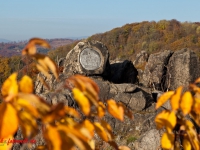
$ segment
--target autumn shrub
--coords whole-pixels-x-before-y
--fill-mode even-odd
[[[63,88],[67,88],[72,91],[75,100],[79,106],[80,112],[71,107],[63,105],[65,103],[59,103],[55,105],[51,105],[41,98],[33,93],[34,89],[34,85],[32,80],[29,76],[25,75],[18,82],[17,77],[17,73],[14,73],[8,77],[3,84],[1,90],[3,101],[0,105],[0,140],[5,139],[13,139],[16,132],[20,126],[24,138],[31,140],[39,133],[39,129],[43,130],[42,133],[47,145],[39,146],[38,149],[61,150],[75,150],[77,147],[82,150],[95,150],[95,145],[94,134],[96,133],[103,141],[107,142],[117,150],[129,150],[129,148],[125,146],[118,146],[115,142],[111,127],[103,118],[106,112],[118,120],[123,121],[125,115],[132,119],[133,117],[131,112],[121,103],[116,103],[113,99],[108,100],[104,103],[99,100],[99,88],[94,81],[86,77],[80,75],[76,75],[69,78],[66,81],[63,85]],[[57,67],[53,61],[48,57],[42,54],[37,53],[36,44],[45,48],[50,47],[46,40],[35,38],[30,40],[26,47],[22,50],[22,54],[34,59],[37,63],[36,66],[38,70],[48,77],[50,70],[58,81],[59,79],[59,72]],[[6,150],[11,149],[13,143],[0,145],[0,149]],[[44,86],[48,87],[44,80]],[[90,118],[95,118],[95,121],[94,121]],[[39,121],[40,127],[38,124]]]
[[[165,93],[159,98],[157,103],[156,105],[156,109],[157,109],[163,105],[166,101],[170,100],[171,108],[170,110],[164,110],[156,116],[155,121],[158,129],[165,128],[165,131],[162,136],[161,141],[161,145],[163,149],[168,150],[182,150],[180,149],[189,150],[199,150],[200,148],[200,140],[199,133],[197,132],[200,125],[200,88],[197,86],[200,82],[200,78],[198,78],[194,83],[189,85],[189,89],[185,92],[183,92],[183,86],[181,86],[174,91],[169,91]]]

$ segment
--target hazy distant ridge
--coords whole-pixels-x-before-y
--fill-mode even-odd
[[[7,43],[12,42],[12,41],[5,39],[0,38],[0,43]]]

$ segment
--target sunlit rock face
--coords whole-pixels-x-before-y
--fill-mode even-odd
[[[109,74],[109,73],[105,71],[109,71],[109,53],[107,47],[101,43],[96,41],[97,42],[80,42],[67,54],[64,65],[64,71],[63,73],[68,76],[71,75],[75,74],[90,75],[104,75]]]

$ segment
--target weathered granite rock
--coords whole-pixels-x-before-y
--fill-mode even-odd
[[[133,63],[136,68],[138,68],[143,69],[145,66],[148,60],[149,56],[149,55],[146,51],[142,51],[136,55],[136,58],[134,62]]]
[[[115,63],[111,64],[110,68],[111,70],[110,79],[108,80],[114,83],[136,83],[137,81],[137,77],[138,73],[137,69],[136,69],[131,61],[126,60],[123,62]]]
[[[49,78],[45,77],[42,73],[39,73],[37,76],[35,84],[35,88],[33,89],[35,89],[35,93],[37,94],[44,93],[48,91],[47,86],[46,88],[42,82],[41,82],[42,80],[46,82],[50,89],[51,91],[51,89],[55,89],[55,84],[56,80],[54,76],[53,77],[53,73],[52,75],[51,73]]]
[[[157,90],[163,90],[163,86],[165,74],[165,67],[167,64],[169,59],[172,54],[173,53],[169,50],[165,50],[165,51],[153,54],[150,55],[148,61],[148,62],[145,67],[144,74],[143,72],[142,78],[140,82],[143,85],[147,87],[156,89]]]
[[[194,80],[200,76],[199,61],[199,59],[197,55],[192,51],[188,49],[181,49],[183,50],[176,51],[169,60],[169,62],[167,68],[167,78],[165,84],[166,88],[172,90],[174,90],[180,86],[186,86],[190,85],[188,84],[195,81]]]
[[[109,71],[109,53],[107,47],[101,43],[97,41],[95,42],[79,42],[67,55],[64,64],[64,74],[68,76],[71,75],[75,74],[90,75],[103,75],[110,74],[105,72],[108,71]]]
[[[161,136],[158,130],[154,129],[152,129],[148,131],[143,135],[142,136],[139,140],[134,143],[131,143],[127,146],[132,147],[133,147],[134,150],[161,150],[160,144]]]

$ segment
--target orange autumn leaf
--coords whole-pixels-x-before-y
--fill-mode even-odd
[[[193,103],[193,99],[192,94],[188,91],[186,91],[183,95],[180,103],[180,107],[184,115],[186,115],[191,111]]]
[[[199,93],[200,93],[200,89],[197,85],[193,84],[191,84],[189,85],[190,89],[191,89],[196,92]]]
[[[169,134],[168,132],[164,132],[166,133],[163,133],[161,140],[161,145],[163,149],[170,149],[174,146],[173,142],[174,144],[174,134]]]
[[[84,114],[87,115],[89,115],[90,111],[90,106],[91,106],[89,101],[79,89],[75,88],[71,90],[73,91],[72,92],[74,96],[75,101],[76,100]]]
[[[200,83],[200,77],[196,79],[194,83],[197,84],[195,83]]]
[[[174,91],[169,91],[160,96],[156,104],[156,109],[157,109],[161,106],[168,100],[169,100],[174,93]]]
[[[65,105],[65,110],[66,114],[67,114],[74,117],[79,118],[80,118],[80,114],[73,108],[66,106]]]
[[[102,118],[105,114],[105,109],[106,109],[105,105],[101,102],[98,103],[99,105],[97,109],[97,114],[99,118]]]
[[[110,123],[109,125],[106,121],[102,120],[101,119],[101,124],[102,126],[107,132],[108,137],[110,141],[114,139],[114,136],[112,132],[112,127],[111,129]]]
[[[81,150],[89,150],[93,149],[90,147],[93,146],[89,143],[90,139],[82,133],[79,129],[75,128],[75,126],[69,126],[71,125],[67,126],[60,125],[58,126],[58,130],[61,134],[61,132],[65,134],[67,137],[68,138],[72,140],[74,144],[78,146]]]
[[[6,138],[10,137],[14,135],[18,128],[19,123],[17,113],[16,111],[10,103],[6,103],[4,102],[0,104],[0,119],[1,117],[0,122],[0,139],[2,138]]]
[[[95,130],[94,126],[90,121],[86,119],[86,120],[83,121],[83,125],[86,129],[87,127],[87,129],[90,133],[90,134],[93,138],[94,134],[94,130]]]
[[[121,121],[123,121],[124,117],[124,111],[123,107],[115,102],[115,100],[111,99],[107,101],[108,112],[114,117],[120,120]]]
[[[100,139],[102,139],[107,142],[110,140],[108,136],[107,132],[99,122],[95,122],[94,125],[96,133],[102,138]]]
[[[83,82],[85,83],[89,83],[93,88],[96,92],[97,93],[99,93],[99,88],[95,82],[91,79],[87,77],[80,75],[76,75],[73,77],[78,78]]]
[[[131,110],[122,103],[119,103],[119,105],[123,107],[124,110],[124,114],[128,117],[130,118],[128,119],[133,119],[134,118],[133,113]]]
[[[45,135],[44,133],[46,139],[50,142],[51,142],[52,146],[52,149],[55,150],[62,150],[61,144],[62,146],[62,141],[59,133],[56,127],[54,127],[50,125],[48,125],[45,131]]]
[[[181,86],[178,88],[177,89],[174,95],[173,94],[170,101],[172,109],[173,110],[175,110],[179,109],[179,105],[181,97],[181,95],[183,87]]]
[[[22,55],[32,55],[36,54],[36,45],[42,46],[42,47],[46,48],[50,48],[50,46],[47,41],[39,38],[34,38],[30,39],[28,43],[24,49],[22,51]]]
[[[84,94],[88,99],[91,103],[97,107],[98,107],[99,95],[98,96],[99,90],[99,89],[96,83],[91,79],[87,77],[80,75],[76,75],[71,77],[66,80],[66,87],[71,89],[73,86],[83,92]]]
[[[119,148],[118,146],[119,150],[131,150],[129,147],[125,146],[119,146]]]
[[[5,97],[5,101],[9,101],[13,99],[18,93],[18,89],[17,78],[17,73],[12,73],[14,74],[10,75],[8,79],[6,79],[2,86],[1,93],[2,91],[2,96]]]
[[[29,76],[25,75],[25,77],[24,75],[19,83],[19,87],[21,92],[26,93],[32,93],[33,91],[33,87],[34,89],[32,80]]]

